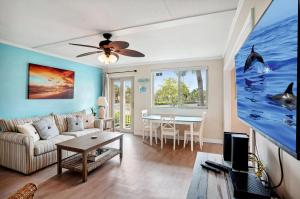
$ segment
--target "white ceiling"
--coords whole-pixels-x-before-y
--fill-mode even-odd
[[[76,60],[80,62],[98,66],[100,65],[96,55],[80,58],[75,58],[76,55],[95,50],[87,48],[67,45],[69,42],[96,45],[103,39],[98,33],[113,32],[112,40],[124,40],[130,43],[129,48],[143,52],[147,56],[143,58],[135,58],[120,56],[120,60],[114,66],[136,65],[145,63],[162,62],[174,60],[210,58],[223,56],[231,23],[239,0],[122,0],[27,0],[0,0],[0,40],[9,42],[53,54]]]

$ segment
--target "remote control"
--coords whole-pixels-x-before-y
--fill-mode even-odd
[[[230,167],[224,165],[211,161],[207,160],[209,161],[205,161],[206,164],[210,166],[218,169],[224,172],[228,173],[231,169]]]
[[[221,171],[220,170],[205,164],[201,164],[202,167],[208,170],[210,170],[216,173],[220,173]]]

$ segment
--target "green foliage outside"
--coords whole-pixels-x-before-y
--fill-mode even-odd
[[[114,120],[115,126],[119,126],[120,124],[120,112],[115,112],[114,115]]]
[[[169,78],[165,80],[162,86],[155,94],[155,105],[165,105],[169,104],[175,106],[177,103],[178,105],[178,85],[177,80],[172,78]]]
[[[114,119],[115,125],[116,127],[120,126],[120,112],[115,112],[114,115]],[[131,123],[131,115],[129,114],[125,114],[125,127],[130,127]]]
[[[125,91],[125,102],[126,104],[130,104],[131,103],[131,99],[132,93],[131,88],[127,87]]]
[[[126,127],[130,127],[131,123],[131,116],[128,114],[126,114],[125,117],[125,125]]]
[[[127,104],[131,103],[131,101],[132,89],[128,87],[127,87],[125,91],[125,103]],[[115,85],[114,86],[115,102],[115,104],[120,103],[120,87],[119,87]]]
[[[185,104],[197,104],[201,106],[199,93],[198,89],[194,89],[190,91],[186,84],[185,83],[181,81],[180,87],[181,97],[179,95],[178,86],[179,88],[177,79],[172,78],[168,78],[164,80],[163,84],[159,90],[155,93],[155,105],[171,105],[175,107],[176,106],[181,106]],[[206,99],[206,91],[203,91],[203,98]],[[203,106],[204,104],[205,106],[206,102],[204,99]]]

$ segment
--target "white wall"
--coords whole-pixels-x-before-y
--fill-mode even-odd
[[[278,188],[278,191],[282,197],[282,198],[286,198],[299,199],[300,197],[300,161],[298,161],[293,157],[285,152],[281,150],[282,152],[282,160],[284,176],[284,180],[282,186]],[[258,133],[256,133],[256,141],[259,154],[264,163],[267,167],[267,170],[271,177],[274,184],[277,184],[280,180],[280,167],[278,157],[278,147],[274,144]]]
[[[215,60],[192,61],[179,62],[158,64],[139,66],[116,68],[107,69],[106,72],[111,72],[133,70],[135,69],[139,72],[135,73],[129,73],[109,75],[111,77],[134,76],[134,101],[135,99],[134,108],[134,134],[141,134],[142,130],[142,122],[140,114],[141,110],[146,109],[150,110],[150,112],[155,114],[166,113],[174,113],[180,115],[201,116],[203,111],[207,111],[207,121],[204,130],[204,138],[206,138],[206,141],[213,142],[222,142],[223,136],[223,74],[222,70],[223,66],[223,59],[213,59]],[[156,69],[179,68],[194,67],[198,66],[204,66],[208,67],[208,109],[185,109],[163,108],[155,108],[151,107],[151,84],[151,72]],[[147,78],[150,80],[147,84],[147,92],[142,94],[138,92],[139,84],[137,80],[141,78]]]
[[[234,72],[235,68],[234,63],[234,56],[237,51],[244,41],[251,29],[249,29],[249,13],[251,12],[251,8],[254,8],[254,18],[253,23],[255,24],[263,13],[271,1],[272,0],[240,0],[236,16],[233,25],[230,38],[228,42],[228,47],[225,53],[224,62],[224,104],[225,112],[224,125],[226,130],[237,131],[248,133],[250,128],[238,120],[236,113],[235,84],[234,78],[235,76]],[[278,191],[282,198],[300,198],[300,191],[299,187],[300,181],[300,161],[298,161],[293,157],[283,151],[282,156],[284,172],[284,181],[282,185],[278,190]],[[280,169],[278,159],[277,150],[278,150],[277,146],[262,136],[258,133],[256,133],[256,141],[259,154],[268,171],[275,185],[280,179]]]

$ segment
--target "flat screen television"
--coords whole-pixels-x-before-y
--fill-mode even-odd
[[[299,104],[297,100],[297,94],[299,91],[299,69],[298,65],[299,61],[298,41],[298,0],[273,0],[251,32],[236,55],[235,57],[236,75],[236,87],[237,107],[238,117],[249,125],[258,132],[298,159],[300,159],[300,144],[299,119],[297,116],[299,113]]]

